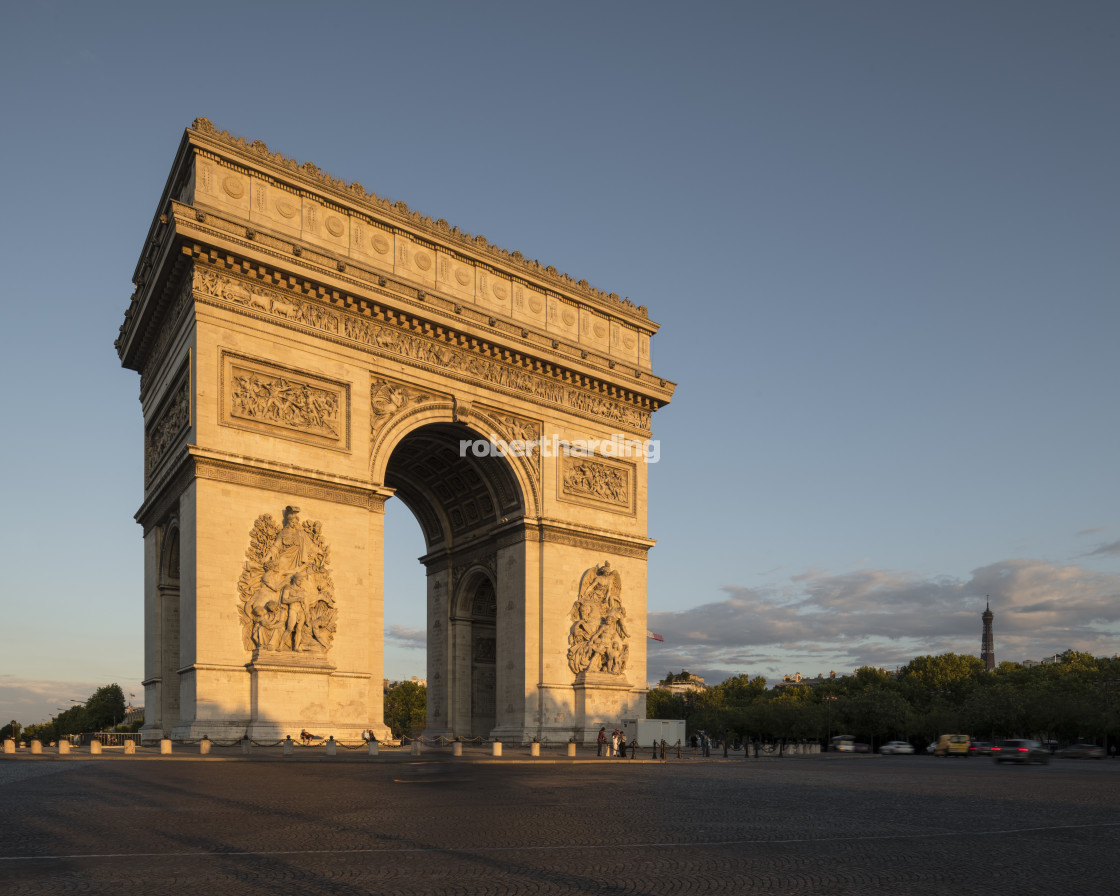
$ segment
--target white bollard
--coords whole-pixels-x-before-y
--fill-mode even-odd
[[[42,753],[42,742],[36,738],[31,741],[31,752],[34,756]]]
[[[173,748],[172,741],[167,738],[162,738],[160,744],[160,751],[161,755],[168,755],[172,754]]]
[[[413,756],[421,756],[421,742],[419,737],[411,742],[411,747],[410,754]]]
[[[492,757],[502,757],[502,743],[499,741],[495,741],[492,745]]]
[[[337,744],[332,734],[330,735],[325,745],[325,755],[330,756],[335,756],[337,752]]]
[[[452,757],[462,757],[462,742],[457,741],[452,744]]]
[[[282,745],[284,756],[290,756],[294,754],[294,743],[292,740],[290,735],[288,735]]]
[[[136,755],[136,744],[134,740],[129,739],[124,742],[124,751],[125,755]]]
[[[377,757],[379,754],[379,745],[377,741],[371,739],[368,746],[368,755],[371,757]]]
[[[567,746],[567,756],[573,759],[576,755],[576,743],[569,743]]]
[[[200,755],[209,755],[212,744],[208,737],[204,735],[199,742],[199,751]],[[161,745],[161,753],[162,751],[162,743]]]
[[[57,745],[57,751],[59,755],[68,755],[70,752],[70,744],[68,740],[60,739]]]
[[[533,742],[530,746],[530,756],[534,758],[539,758],[540,754],[540,742]]]
[[[100,755],[102,752],[102,745],[100,740],[96,739],[92,739],[90,742],[90,755]]]
[[[14,754],[16,751],[15,739],[9,738],[4,740],[3,745],[3,754]]]

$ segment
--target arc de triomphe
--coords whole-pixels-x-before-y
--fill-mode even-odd
[[[670,400],[674,385],[651,372],[650,341],[657,328],[642,308],[386,200],[198,120],[184,134],[133,278],[136,287],[116,344],[123,366],[139,372],[145,443],[144,501],[136,516],[145,533],[145,738],[278,738],[306,727],[320,735],[355,739],[364,728],[387,738],[383,717],[383,539],[385,502],[395,495],[415,514],[426,540],[428,735],[482,736],[511,741],[593,739],[600,725],[645,715],[647,462],[660,454],[650,438],[651,413]]]

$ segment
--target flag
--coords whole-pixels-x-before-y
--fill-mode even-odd
[[[661,635],[660,635],[647,630],[647,638],[661,642],[665,641]]]

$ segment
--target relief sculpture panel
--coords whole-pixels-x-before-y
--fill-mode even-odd
[[[317,377],[260,360],[222,352],[222,424],[264,432],[328,447],[345,449],[349,447],[349,388],[347,384]]]
[[[324,654],[330,649],[337,626],[335,601],[330,568],[329,547],[323,540],[320,522],[300,521],[300,508],[288,505],[283,511],[283,526],[278,525],[270,514],[262,514],[254,523],[244,566],[238,583],[239,611],[244,649],[263,652]]]
[[[628,641],[630,636],[625,624],[625,610],[621,601],[621,575],[612,569],[609,562],[587,569],[581,578],[578,597],[569,615],[572,622],[569,633],[568,665],[573,673],[604,673],[621,675],[625,670],[629,655]]]
[[[635,505],[635,470],[632,464],[594,459],[580,456],[564,456],[558,466],[559,474],[558,492],[561,499],[619,513],[633,513]]]

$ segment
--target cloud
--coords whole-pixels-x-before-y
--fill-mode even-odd
[[[398,625],[391,625],[386,633],[386,640],[392,642],[397,646],[412,649],[427,649],[427,632],[422,629],[413,629]]]
[[[1085,556],[1120,555],[1120,540],[1114,542],[1100,545]]]
[[[32,724],[49,719],[60,711],[68,709],[75,705],[72,701],[77,700],[83,702],[106,682],[41,680],[27,679],[10,674],[0,674],[0,726],[14,719],[22,724]],[[142,694],[138,694],[137,704],[143,703]],[[125,689],[125,700],[129,700],[129,691]]]
[[[1072,648],[1099,655],[1115,654],[1120,633],[1120,576],[1030,559],[1009,559],[974,570],[966,581],[947,577],[923,578],[887,570],[865,569],[838,575],[816,570],[791,576],[784,586],[764,589],[726,586],[725,599],[684,611],[649,613],[649,627],[664,635],[665,643],[649,650],[649,676],[654,679],[670,669],[686,668],[717,682],[729,674],[763,674],[769,679],[798,671],[810,676],[831,671],[848,672],[863,665],[894,668],[918,655],[951,652],[979,654],[985,600],[991,601],[997,660],[1037,659]]]

